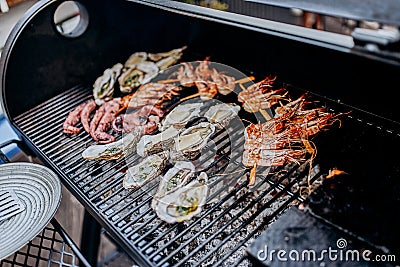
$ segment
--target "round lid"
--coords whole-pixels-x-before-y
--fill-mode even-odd
[[[57,175],[47,167],[38,164],[30,163],[9,163],[0,165],[0,192],[13,191],[20,202],[24,207],[23,211],[7,219],[0,221],[0,259],[6,258],[20,249],[40,233],[47,225],[53,217],[59,206],[61,200],[62,190],[61,183]]]

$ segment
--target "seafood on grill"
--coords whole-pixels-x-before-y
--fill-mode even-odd
[[[170,159],[174,162],[180,160],[193,160],[199,156],[202,148],[206,146],[211,136],[215,131],[215,127],[212,123],[206,122],[202,122],[198,124],[184,130],[175,138],[175,142],[173,147],[170,151]]]
[[[112,67],[105,70],[104,71],[102,75],[96,79],[93,85],[93,96],[95,101],[97,105],[101,105],[110,100],[113,98],[114,88],[115,83],[117,80],[122,71],[123,67],[122,63],[117,63]]]
[[[228,75],[220,71],[215,68],[210,67],[211,63],[208,59],[203,61],[198,62],[182,63],[175,72],[172,73],[169,78],[170,81],[177,81],[182,85],[187,87],[196,86],[198,90],[200,98],[203,100],[212,99],[219,93],[223,95],[227,95],[233,91],[236,85],[236,81],[234,77]]]
[[[158,198],[153,208],[159,218],[169,224],[178,223],[189,220],[201,213],[206,203],[209,193],[209,187],[207,183],[208,178],[206,172],[201,172],[198,177],[189,183],[182,187],[180,187],[167,194],[162,197]]]
[[[123,179],[123,187],[126,189],[134,189],[139,187],[159,176],[166,165],[166,156],[162,154],[154,154],[145,158],[139,163],[129,168],[128,169]]]
[[[152,105],[158,108],[161,108],[164,102],[171,100],[174,96],[178,96],[182,88],[178,86],[171,84],[152,83],[148,83],[140,86],[137,91],[131,94],[122,97],[122,106],[119,112],[126,109],[133,109],[140,108],[146,105]]]
[[[254,148],[251,150],[249,149],[244,151],[243,158],[243,164],[248,167],[253,167],[255,163],[258,166],[281,166],[289,162],[299,162],[303,161],[306,154],[306,149],[289,149],[291,148],[283,149],[279,149],[275,150],[258,148]]]
[[[237,105],[233,103],[223,103],[215,105],[214,105],[209,108],[204,115],[208,120],[216,126],[216,129],[220,130],[221,129],[227,126],[230,122],[230,121],[236,117],[241,108]]]
[[[170,168],[162,178],[156,193],[153,197],[152,204],[153,211],[157,208],[158,200],[168,194],[187,184],[190,178],[194,175],[195,167],[191,162],[185,161],[179,161],[171,168]]]
[[[120,106],[121,102],[121,98],[115,98],[112,100],[107,102],[100,107],[96,112],[91,120],[89,128],[90,134],[94,140],[101,144],[111,143],[115,141],[115,137],[108,133],[111,128],[112,123],[115,118]]]
[[[148,53],[148,58],[153,61],[158,63],[157,64],[161,70],[166,68],[174,64],[182,57],[183,53],[183,52],[187,47],[188,46],[184,46],[179,48],[170,50],[171,51],[156,53]]]
[[[127,134],[119,140],[111,143],[100,145],[97,144],[90,146],[83,151],[82,157],[87,160],[116,160],[129,155],[135,151],[137,143],[141,137],[141,133],[140,128],[136,130],[131,132]]]
[[[97,106],[94,100],[92,99],[87,102],[82,111],[80,117],[81,123],[84,129],[87,133],[90,133],[90,114],[95,110]]]
[[[158,66],[154,62],[144,61],[131,66],[121,74],[118,80],[120,87],[120,91],[123,93],[131,93],[133,89],[141,85],[149,82],[158,74],[159,70]]]
[[[203,103],[186,103],[188,104],[183,104],[179,105],[170,111],[165,117],[161,124],[160,130],[162,131],[172,126],[177,129],[181,129],[184,128],[187,123],[192,119],[198,116],[199,116]]]
[[[172,147],[174,143],[174,138],[180,133],[177,129],[171,126],[165,130],[155,135],[143,135],[137,145],[137,154],[143,157],[147,156],[148,154],[152,154],[157,153],[163,151],[168,151]]]
[[[306,95],[302,95],[297,99],[285,104],[280,107],[275,109],[276,111],[275,117],[263,123],[253,124],[248,125],[245,130],[245,142],[244,146],[245,150],[242,160],[243,164],[248,167],[263,166],[281,166],[288,162],[298,162],[305,161],[307,153],[311,154],[312,159],[315,155],[316,151],[310,138],[314,136],[321,131],[334,124],[342,113],[336,114],[328,112],[326,108],[316,107],[318,108],[307,109],[306,104],[311,102],[306,102]]]
[[[277,105],[282,101],[290,101],[287,90],[285,88],[281,88],[274,90],[273,87],[274,82],[276,79],[276,77],[267,76],[264,80],[256,83],[241,91],[238,95],[238,101],[242,103],[243,108],[248,112],[254,113],[262,110],[269,109]]]
[[[167,52],[155,53],[137,52],[131,55],[125,63],[124,66],[124,70],[118,80],[120,87],[120,91],[123,93],[130,93],[136,88],[151,81],[159,72],[176,63],[181,57],[186,46],[180,48],[171,50]]]
[[[114,118],[112,125],[114,131],[119,132],[131,132],[137,128],[141,128],[142,134],[150,134],[155,132],[158,128],[159,123],[161,118],[164,116],[164,112],[160,109],[151,105],[147,105],[138,109],[131,113],[127,113]]]
[[[67,134],[76,134],[80,133],[81,129],[75,126],[79,123],[82,110],[83,110],[87,103],[86,102],[77,106],[74,110],[70,111],[66,119],[63,124],[63,132]]]

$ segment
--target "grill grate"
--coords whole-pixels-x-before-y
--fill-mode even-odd
[[[67,91],[16,117],[15,121],[27,139],[38,151],[43,159],[60,174],[68,188],[73,192],[121,245],[139,264],[157,266],[205,266],[209,265],[226,266],[238,265],[245,266],[250,264],[244,254],[245,246],[257,236],[287,208],[304,200],[301,194],[301,188],[307,186],[307,177],[312,176],[310,181],[317,185],[323,180],[316,164],[310,175],[308,165],[290,164],[284,167],[274,169],[257,178],[255,187],[247,188],[247,173],[241,168],[241,154],[230,149],[234,147],[243,147],[243,142],[240,131],[233,126],[229,126],[234,134],[228,138],[223,130],[214,134],[213,139],[216,147],[209,147],[210,152],[200,162],[206,164],[212,159],[213,163],[204,169],[210,177],[211,190],[208,204],[199,216],[188,222],[171,225],[166,224],[157,217],[150,207],[152,193],[158,188],[157,179],[150,182],[145,189],[125,190],[122,186],[122,180],[127,167],[139,159],[135,154],[116,161],[85,161],[81,156],[82,150],[95,142],[84,131],[74,136],[68,136],[62,133],[62,125],[69,111],[81,103],[91,98],[91,91],[89,87],[79,86]],[[215,160],[211,158],[214,153],[219,156]],[[220,175],[223,171],[232,175]]]
[[[65,234],[56,220],[52,220],[41,233],[37,236],[25,246],[15,253],[7,258],[0,261],[0,267],[17,266],[49,266],[72,267],[80,267],[79,258],[70,246],[71,243],[65,243],[67,236],[60,236]]]

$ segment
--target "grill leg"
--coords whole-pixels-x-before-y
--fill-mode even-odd
[[[97,262],[99,246],[100,242],[101,228],[100,224],[85,210],[83,224],[82,228],[81,243],[80,245],[81,251],[84,256],[90,264],[93,267],[97,266]]]

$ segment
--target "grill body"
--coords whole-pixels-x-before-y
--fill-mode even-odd
[[[142,266],[166,266],[171,264],[182,265],[186,263],[201,264],[212,260],[213,264],[230,264],[231,260],[237,264],[243,261],[243,247],[289,206],[304,200],[299,191],[306,175],[306,166],[284,166],[285,175],[273,174],[264,177],[253,191],[247,189],[245,183],[239,179],[243,173],[234,173],[229,181],[238,184],[192,224],[168,226],[157,220],[147,205],[150,198],[139,189],[128,193],[121,188],[122,170],[137,159],[134,155],[125,161],[93,163],[84,162],[80,156],[83,148],[93,141],[83,133],[69,139],[61,133],[61,126],[68,112],[80,103],[91,97],[91,84],[104,70],[117,62],[122,62],[134,51],[160,52],[187,45],[189,49],[181,61],[197,60],[210,56],[212,61],[228,65],[246,73],[263,77],[269,74],[275,74],[295,91],[307,90],[318,100],[336,111],[354,110],[352,114],[343,119],[343,127],[330,132],[318,140],[318,169],[312,175],[312,181],[318,180],[330,167],[341,167],[354,176],[348,188],[360,189],[359,184],[364,184],[372,195],[374,185],[384,183],[378,190],[383,206],[398,202],[396,195],[398,166],[390,156],[389,149],[399,148],[399,114],[396,109],[397,100],[390,94],[399,82],[399,62],[392,58],[363,52],[354,48],[350,39],[335,35],[278,23],[167,1],[137,1],[103,0],[99,1],[79,0],[89,13],[88,29],[79,37],[69,38],[59,35],[53,22],[53,15],[61,1],[41,1],[30,10],[18,24],[8,40],[1,59],[1,101],[8,119],[21,138],[53,169],[62,177],[64,183],[117,241]],[[328,220],[345,227],[375,244],[398,249],[387,229],[395,229],[396,222],[380,228],[372,235],[367,234],[381,221],[376,215],[363,229],[346,221],[352,210],[337,213],[337,207],[329,207],[331,213],[325,214]],[[364,213],[366,221],[378,208],[363,190],[343,201],[350,203],[361,196],[363,207],[371,207],[371,212]],[[229,145],[216,134],[222,167],[226,158],[238,161],[235,155],[227,155],[226,149]],[[222,251],[229,251],[226,257],[215,257]],[[218,173],[219,169],[212,167],[210,173]],[[386,208],[381,218],[391,213]],[[322,208],[315,204],[315,210]],[[380,175],[386,179],[376,179]]]

